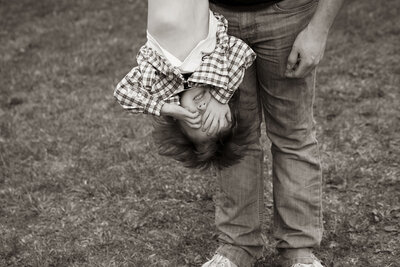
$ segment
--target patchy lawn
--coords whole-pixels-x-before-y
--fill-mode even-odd
[[[145,116],[126,114],[115,102],[112,96],[113,87],[134,64],[134,56],[145,39],[146,1],[42,0],[0,0],[0,208],[0,266],[198,266],[211,256],[216,246],[216,231],[213,224],[215,179],[213,175],[185,169],[169,159],[158,157],[150,137],[151,126]],[[399,101],[400,67],[400,1],[388,0],[384,4],[370,0],[352,0],[343,8],[332,31],[324,60],[319,69],[318,89],[315,108],[324,167],[325,238],[317,253],[327,266],[400,266],[400,105]],[[265,167],[266,184],[265,235],[270,234],[271,190],[270,168]],[[276,253],[273,247],[273,240],[269,238],[270,244],[258,266],[276,266]],[[270,145],[263,134],[265,150]]]

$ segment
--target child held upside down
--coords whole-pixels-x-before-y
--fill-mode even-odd
[[[153,135],[162,155],[170,156],[181,162],[187,167],[205,168],[212,166],[219,168],[229,166],[241,158],[241,148],[247,145],[243,143],[245,130],[239,125],[237,112],[238,98],[236,90],[242,81],[245,71],[255,60],[255,53],[241,40],[227,34],[227,21],[220,15],[212,13],[209,9],[208,0],[148,0],[148,18],[147,41],[140,49],[137,55],[138,66],[133,68],[116,87],[114,95],[123,108],[135,113],[147,113],[157,116]]]

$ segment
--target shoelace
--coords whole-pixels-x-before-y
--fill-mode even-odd
[[[231,266],[229,260],[224,257],[220,255],[216,258],[215,259],[215,260],[217,263],[216,267],[229,267]]]
[[[313,264],[306,264],[297,263],[291,267],[312,267],[315,265]]]

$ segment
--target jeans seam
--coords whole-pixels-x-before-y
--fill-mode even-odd
[[[259,181],[261,184],[258,189],[259,199],[258,207],[259,211],[259,220],[261,229],[264,222],[264,209],[259,208],[264,206],[263,200],[264,188],[263,166],[264,162],[264,152],[262,148],[260,140],[261,136],[261,129],[262,115],[263,111],[261,102],[260,97],[260,92],[259,87],[257,82],[256,94],[257,96],[257,113],[258,117],[257,128],[259,144],[261,150],[260,157],[261,157],[259,161],[260,164],[258,173],[260,177],[258,177]]]
[[[320,235],[320,237],[322,237],[323,231],[323,222],[322,195],[322,171],[320,151],[319,149],[318,140],[317,140],[315,131],[314,129],[313,133],[316,144],[317,154],[319,165],[320,165],[319,176],[320,177],[318,183],[319,181],[319,205],[318,210],[319,208],[318,214],[319,212],[318,225],[318,231]],[[317,73],[317,69],[316,67],[313,71],[313,88],[312,93],[311,110],[312,114],[311,112],[312,123],[314,124],[313,128],[315,127],[314,112],[313,105],[314,107],[315,97],[315,90]]]
[[[264,220],[264,211],[263,206],[264,208],[263,197],[264,188],[263,169],[263,153],[264,155],[263,151],[260,156],[261,157],[260,161],[259,172],[258,182],[260,183],[258,190],[258,201],[257,206],[259,211],[258,212],[259,216],[258,221],[259,219],[261,230]]]
[[[283,13],[291,13],[300,12],[308,9],[314,6],[318,1],[319,0],[311,0],[311,1],[303,5],[296,7],[287,9],[279,7],[278,3],[273,4],[273,8],[278,12]]]

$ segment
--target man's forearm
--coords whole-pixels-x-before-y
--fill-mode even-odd
[[[344,0],[319,0],[317,9],[307,27],[298,34],[288,57],[287,66],[287,70],[285,73],[286,77],[293,78],[301,78],[306,76],[314,68],[318,65],[323,56],[328,35],[328,33],[339,10]]]
[[[317,29],[322,33],[328,33],[339,10],[344,0],[319,0],[318,6],[316,11],[309,24],[309,26],[310,26]]]

